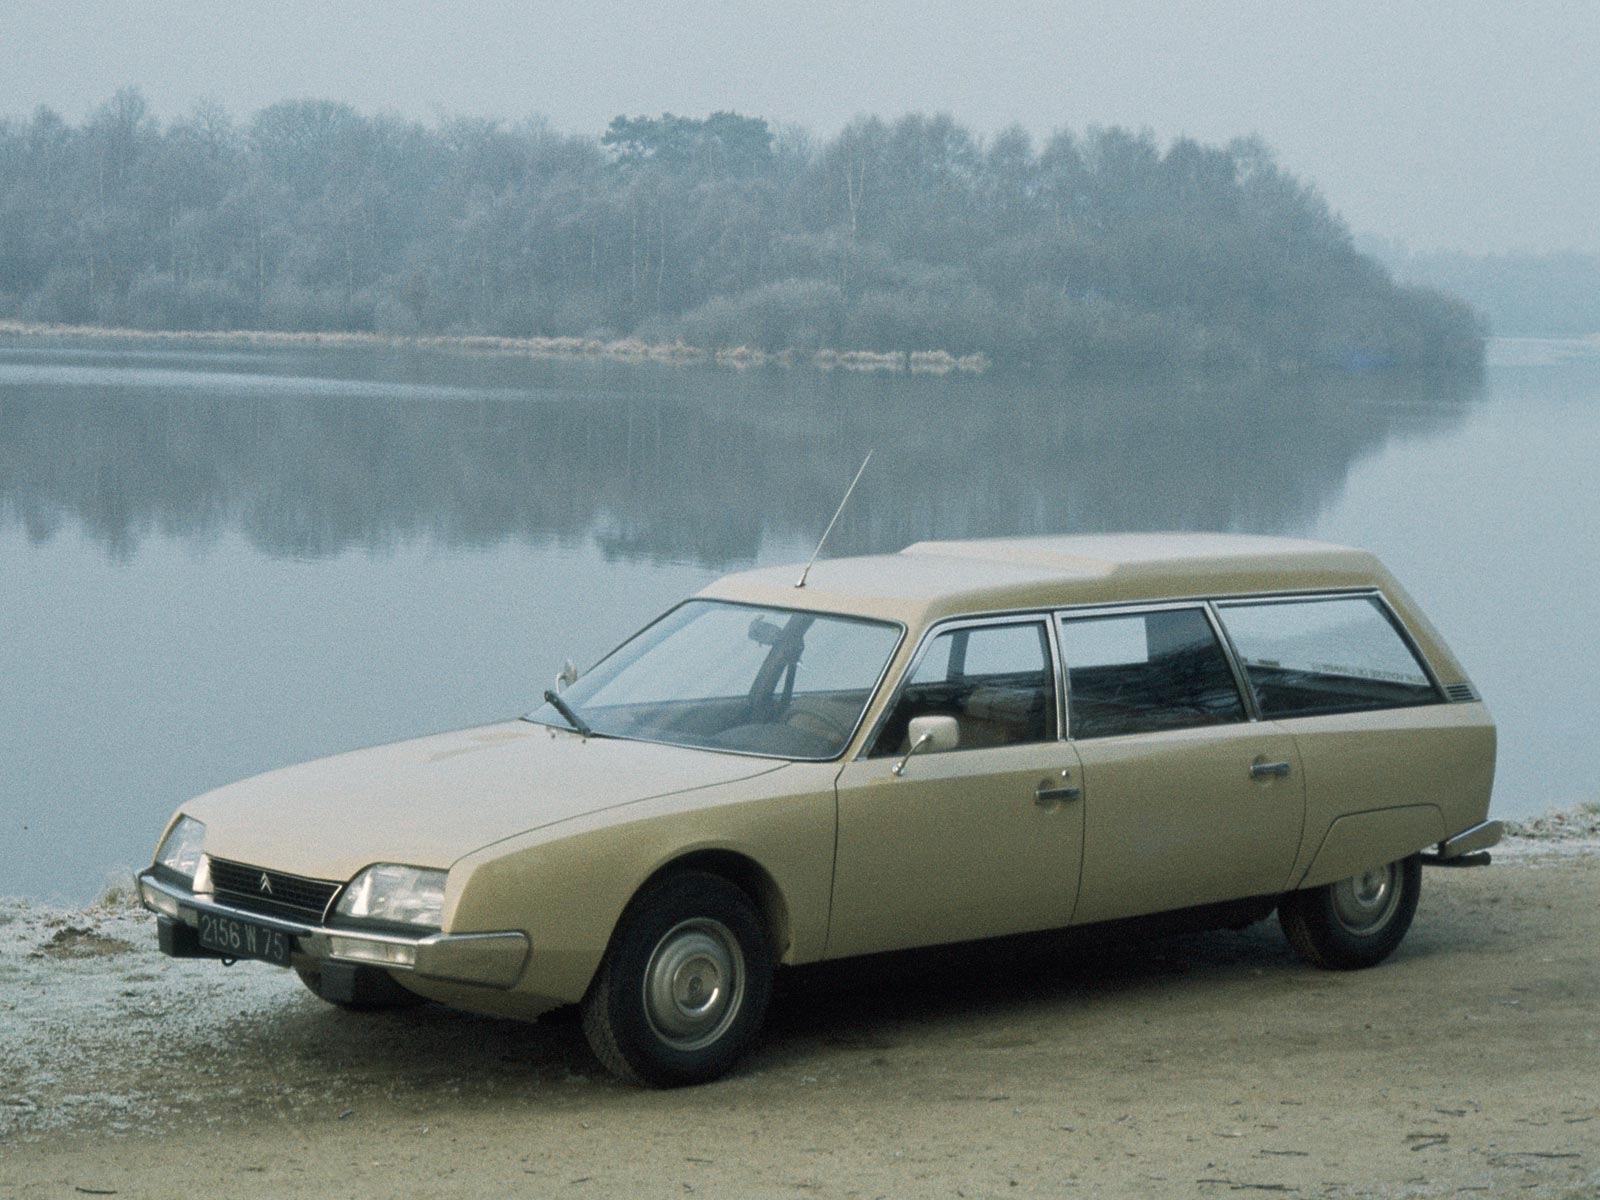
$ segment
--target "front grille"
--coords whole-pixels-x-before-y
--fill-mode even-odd
[[[214,858],[209,863],[217,901],[228,906],[283,918],[320,924],[331,900],[343,884],[336,882],[312,879]]]
[[[1477,697],[1471,683],[1460,682],[1446,685],[1445,690],[1447,697],[1454,702],[1464,702],[1475,701]]]

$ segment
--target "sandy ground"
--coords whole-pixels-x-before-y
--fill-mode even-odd
[[[784,976],[764,1044],[730,1080],[668,1094],[620,1086],[597,1069],[571,1016],[524,1027],[427,1007],[401,1014],[351,1015],[324,1005],[272,967],[166,961],[155,952],[151,917],[110,906],[70,914],[13,903],[0,906],[0,1199],[209,1196],[686,1197],[1379,1196],[1600,1196],[1600,842],[1589,832],[1567,822],[1510,843],[1490,870],[1428,870],[1414,930],[1392,961],[1367,973],[1318,973],[1295,961],[1271,920],[1243,932],[1089,942],[1046,939],[812,969]]]

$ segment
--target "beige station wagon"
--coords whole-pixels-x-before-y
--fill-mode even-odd
[[[1403,938],[1418,903],[1421,863],[1484,863],[1501,827],[1487,818],[1495,758],[1495,727],[1461,667],[1382,564],[1363,551],[1283,538],[1173,534],[921,542],[897,554],[820,561],[800,583],[794,567],[735,573],[667,612],[525,718],[328,758],[252,778],[197,798],[175,815],[140,886],[168,955],[261,960],[291,968],[323,999],[355,1009],[433,1000],[477,1012],[525,1018],[577,1003],[596,1055],[620,1076],[661,1086],[705,1081],[726,1072],[759,1034],[777,966],[1187,910],[1236,925],[1276,912],[1293,948],[1317,967],[1360,968],[1384,960]]]

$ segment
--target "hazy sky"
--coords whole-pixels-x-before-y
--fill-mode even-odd
[[[1016,120],[1035,133],[1113,123],[1216,142],[1253,132],[1266,138],[1289,169],[1314,180],[1356,231],[1400,239],[1418,249],[1600,249],[1600,0],[1457,0],[1437,3],[1256,0],[1199,4],[1142,0],[954,3],[938,0],[816,0],[787,4],[697,0],[546,2],[502,0],[257,0],[252,4],[133,0],[0,0],[0,114],[23,115],[46,103],[76,121],[125,83],[141,86],[159,116],[179,114],[200,98],[218,99],[239,117],[280,98],[316,96],[429,119],[438,111],[512,117],[541,113],[562,130],[598,134],[616,113],[738,111],[831,134],[856,114],[946,111],[985,134]]]

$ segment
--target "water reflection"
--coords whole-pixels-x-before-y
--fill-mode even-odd
[[[837,532],[832,552],[891,550],[921,537],[1153,528],[1276,530],[1304,526],[1341,490],[1352,463],[1396,436],[1446,429],[1480,391],[1476,380],[1341,378],[1269,383],[1168,380],[1134,385],[1015,377],[929,378],[558,365],[416,354],[174,355],[166,361],[0,350],[0,513],[42,543],[71,521],[120,557],[152,533],[204,540],[235,529],[267,555],[316,558],[422,539],[451,548],[591,539],[611,558],[690,562],[717,568],[758,559],[765,543],[805,542],[819,531],[867,448],[880,451]]]

